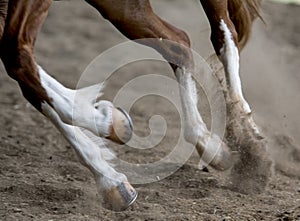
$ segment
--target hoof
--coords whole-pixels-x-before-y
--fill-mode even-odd
[[[224,171],[229,169],[233,167],[233,165],[237,162],[240,157],[240,154],[236,151],[229,151],[227,145],[223,143],[222,145],[222,149],[221,153],[217,154],[221,156],[216,156],[211,162],[209,165],[213,167],[215,169],[220,171]]]
[[[134,203],[137,198],[138,194],[136,190],[127,182],[123,182],[117,186],[111,189],[104,191],[103,196],[103,206],[107,209],[115,211],[122,211],[126,209],[131,205]]]
[[[220,141],[220,140],[217,136],[213,136],[209,146],[204,146],[199,143],[196,146],[196,148],[203,161],[207,163],[210,166],[217,170],[223,171],[229,169],[236,163],[239,158],[239,156],[238,152],[232,152],[224,142]]]
[[[132,136],[133,126],[132,121],[130,117],[126,111],[120,108],[113,108],[112,111],[112,122],[111,133],[109,137],[107,138],[115,142],[120,144],[124,144],[128,142],[131,138]]]

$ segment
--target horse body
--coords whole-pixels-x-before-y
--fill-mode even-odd
[[[23,0],[1,0],[0,5],[0,18],[1,58],[8,74],[19,83],[25,98],[38,110],[52,121],[74,148],[85,166],[89,168],[95,177],[100,193],[103,197],[105,207],[115,210],[122,210],[126,208],[136,199],[137,193],[129,183],[125,175],[117,172],[105,159],[104,154],[78,127],[87,129],[96,135],[110,139],[118,143],[125,143],[130,139],[132,132],[132,125],[129,115],[122,110],[114,106],[110,101],[87,99],[84,89],[72,90],[65,87],[50,76],[36,62],[33,55],[33,49],[38,32],[46,17],[52,0]],[[206,152],[206,159],[211,166],[222,171],[232,166],[233,156],[226,144],[217,136],[209,132],[197,109],[197,96],[195,84],[192,79],[193,67],[193,58],[190,48],[190,40],[186,33],[163,20],[154,13],[148,0],[85,0],[91,5],[98,10],[101,15],[108,20],[122,33],[131,40],[146,39],[140,42],[158,51],[170,64],[180,85],[180,93],[185,123],[185,139],[195,145],[200,155]],[[259,0],[200,0],[207,16],[211,27],[211,41],[217,54],[224,66],[228,93],[232,101],[236,103],[241,114],[248,117],[252,128],[259,133],[250,115],[251,109],[243,96],[239,73],[239,51],[245,44],[250,33],[252,21],[258,14]],[[175,43],[167,44],[162,41],[152,39],[165,39]],[[75,92],[80,98],[75,105],[74,100]],[[221,142],[221,148],[210,144]],[[93,89],[99,91],[103,89],[101,85]],[[76,109],[76,116],[72,116],[72,108]],[[216,142],[208,142],[208,138],[212,140]]]

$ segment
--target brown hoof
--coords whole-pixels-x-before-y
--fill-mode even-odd
[[[132,136],[133,126],[132,121],[130,117],[126,111],[120,108],[113,108],[112,111],[112,122],[111,133],[109,137],[107,138],[115,142],[120,144],[124,144],[128,142],[131,138]]]
[[[128,208],[128,207],[134,203],[137,198],[138,194],[136,190],[127,182],[122,182],[117,186],[109,190],[104,191],[103,194],[103,206],[107,209],[115,211],[122,211]]]

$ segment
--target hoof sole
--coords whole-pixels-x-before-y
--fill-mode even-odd
[[[127,182],[122,182],[117,186],[109,190],[105,191],[103,196],[104,198],[104,207],[110,210],[117,211],[121,211],[126,210],[129,206],[133,204],[137,198],[138,194],[136,190]]]
[[[113,108],[112,113],[112,124],[111,133],[109,137],[107,138],[115,142],[120,144],[124,144],[128,142],[131,138],[132,136],[133,126],[132,121],[129,115],[126,111],[121,108]]]

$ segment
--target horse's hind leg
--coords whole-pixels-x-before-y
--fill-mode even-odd
[[[226,98],[228,118],[227,132],[227,136],[230,140],[230,147],[237,148],[240,152],[240,158],[234,166],[232,172],[232,176],[235,186],[239,191],[249,193],[262,191],[266,185],[271,174],[271,170],[272,162],[268,156],[266,144],[262,138],[252,117],[250,108],[243,96],[239,71],[239,60],[238,37],[235,27],[230,18],[227,8],[227,0],[200,0],[209,20],[211,27],[211,39],[216,52],[224,66],[227,87]]]
[[[236,31],[235,27],[230,18],[228,12],[228,4],[227,0],[213,1],[215,0],[201,0],[201,3],[208,18],[211,26],[211,40],[215,50],[219,58],[223,64],[225,70],[225,74],[226,82],[228,90],[228,95],[232,103],[238,106],[241,115],[248,116],[248,118],[253,130],[259,137],[259,131],[257,127],[250,116],[251,112],[250,106],[245,99],[242,91],[242,87],[239,72],[239,57],[238,34]]]
[[[190,44],[187,34],[164,21],[155,14],[152,10],[149,1],[143,0],[130,1],[104,0],[86,0],[91,4],[106,18],[128,38],[134,40],[138,40],[138,42],[154,48],[171,64],[180,85],[180,92],[183,110],[185,131],[185,139],[196,146],[199,153],[204,158],[201,158],[215,168],[221,170],[229,168],[232,164],[232,157],[226,145],[216,135],[212,135],[208,130],[199,113],[197,107],[197,96],[195,84],[192,78],[193,68],[193,61],[192,54],[189,48]],[[158,40],[160,39],[170,40],[168,41]]]
[[[81,90],[75,91],[66,88],[49,76],[42,68],[37,65],[33,55],[34,44],[39,30],[47,14],[48,9],[51,4],[51,0],[38,1],[34,0],[18,1],[20,0],[9,0],[7,17],[1,44],[1,58],[9,75],[18,82],[22,90],[23,94],[32,105],[51,120],[73,146],[79,156],[83,161],[84,165],[88,167],[95,176],[100,191],[104,198],[104,206],[116,210],[122,210],[129,206],[136,197],[136,193],[133,188],[129,184],[125,175],[118,173],[104,160],[103,153],[94,143],[81,132],[79,128],[65,124],[62,119],[65,113],[71,115],[73,106],[69,104],[77,95],[84,94]],[[122,114],[118,110],[114,108],[110,102],[103,102],[93,106],[95,103],[82,103],[86,97],[82,95],[79,109],[84,109],[89,106],[92,111],[101,110],[95,114],[104,113],[99,118],[98,124],[105,124],[108,131],[114,130],[111,126],[113,125],[114,115],[115,110],[118,116]],[[88,112],[83,114],[79,117],[85,117],[91,113]],[[70,125],[73,118],[65,119]],[[123,117],[123,121],[126,122],[127,118]],[[96,118],[96,115],[91,116]]]
[[[232,98],[241,105],[242,111],[246,114],[251,113],[250,107],[243,97],[240,78],[239,73],[239,60],[238,37],[234,25],[230,19],[228,14],[227,7],[227,0],[215,1],[205,0],[201,0],[201,3],[206,13],[210,23],[211,27],[211,39],[216,52],[223,64],[225,69],[226,77],[226,82]]]

